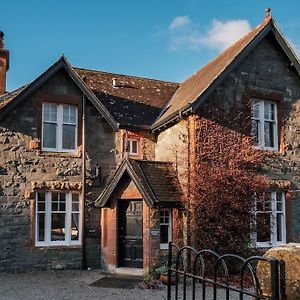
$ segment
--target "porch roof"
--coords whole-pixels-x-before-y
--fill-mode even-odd
[[[104,207],[111,195],[115,190],[118,184],[122,179],[123,175],[127,173],[135,184],[148,206],[152,207],[157,206],[180,205],[182,193],[181,191],[176,173],[173,164],[169,162],[164,162],[144,160],[136,160],[125,158],[116,171],[108,184],[96,201],[96,206]]]

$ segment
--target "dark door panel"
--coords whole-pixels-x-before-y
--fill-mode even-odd
[[[119,203],[119,261],[119,266],[126,267],[143,267],[143,216],[142,201],[124,201],[120,200]]]

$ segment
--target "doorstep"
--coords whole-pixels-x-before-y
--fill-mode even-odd
[[[124,275],[134,276],[141,277],[144,275],[144,270],[141,268],[133,268],[119,267],[109,266],[108,268],[108,272],[113,274]]]

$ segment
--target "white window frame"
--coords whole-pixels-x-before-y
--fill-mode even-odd
[[[140,139],[136,138],[128,138],[127,140],[129,151],[129,155],[132,156],[139,156],[140,154]],[[132,149],[133,149],[132,144],[134,142],[138,143],[137,144],[137,152],[133,152]]]
[[[50,192],[44,192],[36,192],[36,198],[35,221],[35,244],[37,247],[54,246],[74,246],[81,245],[82,227],[82,204],[80,193],[76,192],[64,192],[60,191]],[[52,193],[64,193],[66,196],[65,212],[66,218],[65,222],[66,226],[65,231],[65,241],[51,241],[51,226],[52,204]],[[79,198],[79,229],[78,240],[71,240],[72,212],[73,212],[72,207],[72,203],[71,199],[73,194],[78,194]],[[44,241],[38,241],[38,235],[39,230],[38,227],[38,193],[45,193],[45,215]]]
[[[283,191],[271,191],[271,210],[269,211],[261,211],[257,210],[257,202],[255,199],[254,210],[253,208],[254,216],[254,228],[256,228],[256,215],[260,213],[270,213],[270,222],[271,222],[270,226],[271,230],[270,235],[270,241],[266,242],[258,242],[257,239],[257,232],[254,232],[252,238],[253,243],[256,248],[266,248],[275,247],[286,243],[286,214],[285,210],[286,206],[285,192]],[[282,214],[283,217],[282,224],[281,232],[282,236],[282,241],[278,241],[277,238],[277,214]],[[281,195],[282,210],[277,210],[277,193],[280,193]]]
[[[77,151],[78,141],[78,109],[76,105],[63,104],[59,104],[50,102],[43,102],[42,115],[42,136],[41,147],[42,151],[51,152],[75,153]],[[44,136],[44,110],[45,104],[54,105],[58,106],[57,107],[56,135],[56,148],[48,148],[43,146]],[[71,106],[75,107],[76,111],[75,138],[75,148],[73,149],[65,149],[62,147],[63,141],[63,125],[68,123],[63,122],[63,110],[64,106]],[[73,124],[69,124],[73,126],[75,125]]]
[[[277,110],[277,102],[263,99],[252,98],[254,99],[251,99],[251,121],[255,120],[259,121],[260,125],[260,129],[258,133],[258,145],[255,145],[254,148],[264,150],[278,151],[278,131]],[[274,121],[274,131],[273,135],[274,141],[274,147],[269,147],[265,146],[265,137],[264,133],[265,121]],[[270,103],[274,105],[274,120],[269,120],[265,119],[264,114],[264,107],[265,103]],[[259,103],[259,117],[253,117],[252,114],[252,109],[254,101]]]
[[[173,228],[172,224],[173,220],[172,215],[172,209],[168,208],[163,208],[159,210],[159,225],[167,225],[168,227],[168,240],[169,242],[172,241],[172,234]],[[169,216],[169,223],[161,223],[160,220],[160,213],[163,212],[168,212]],[[168,243],[160,243],[160,249],[168,249]]]

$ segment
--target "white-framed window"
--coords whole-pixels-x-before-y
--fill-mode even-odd
[[[36,246],[41,246],[80,245],[81,241],[80,237],[81,235],[81,221],[80,198],[79,193],[71,192],[36,192],[36,231]]]
[[[286,228],[285,205],[285,192],[281,191],[271,191],[255,196],[258,198],[255,200],[254,211],[254,224],[255,232],[253,237],[254,241],[254,245],[257,247],[271,247],[286,243]]]
[[[261,149],[270,150],[274,150],[274,151],[278,150],[278,134],[277,111],[277,107],[276,102],[265,100],[257,99],[253,99],[251,103],[251,134],[254,139],[254,144],[257,148]]]
[[[78,116],[77,108],[75,105],[71,105],[51,103],[46,103],[46,101],[43,105],[43,113],[42,140],[42,151],[65,152],[75,152],[77,147]]]
[[[168,249],[168,242],[171,241],[172,241],[172,211],[171,209],[163,208],[165,209],[160,209],[160,249]]]
[[[133,138],[129,138],[127,139],[129,155],[134,156],[139,156],[140,152],[140,146],[139,139]]]

